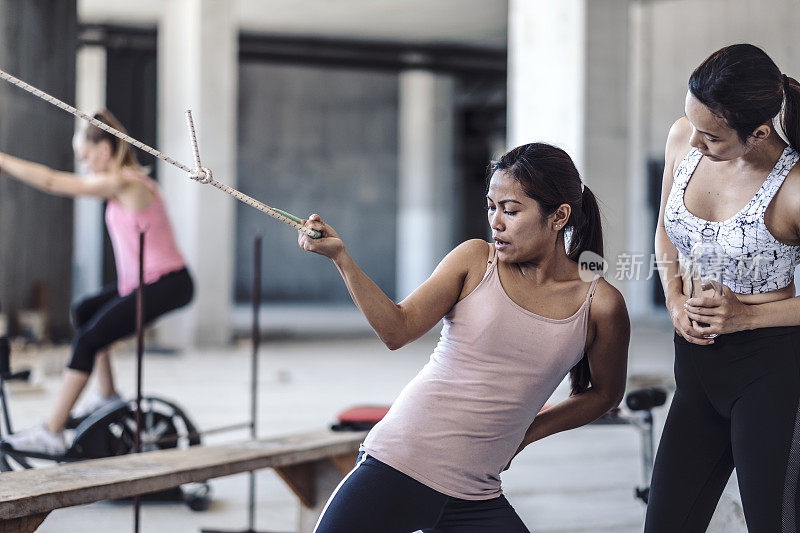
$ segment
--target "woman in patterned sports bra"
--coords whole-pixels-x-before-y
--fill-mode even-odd
[[[625,305],[619,292],[604,280],[580,272],[576,261],[583,250],[603,254],[600,215],[594,195],[582,183],[573,163],[565,151],[539,142],[515,148],[493,163],[486,201],[494,245],[475,239],[464,242],[446,256],[427,281],[396,305],[358,268],[335,231],[314,214],[306,225],[324,233],[322,239],[312,240],[300,233],[300,246],[333,259],[353,299],[386,346],[395,350],[421,336],[444,319],[440,340],[427,363],[401,393],[384,419],[370,431],[363,443],[357,465],[333,493],[318,522],[316,533],[409,533],[415,531],[453,533],[477,531],[519,533],[528,531],[502,493],[500,474],[526,445],[552,434],[589,423],[619,403],[624,390],[629,327]],[[568,373],[571,377],[572,393],[568,399],[538,414],[546,400]],[[564,231],[572,228],[569,254],[565,248]]]
[[[734,466],[749,532],[798,532],[798,479],[800,463],[800,298],[795,297],[794,270],[800,259],[800,118],[800,84],[783,73],[761,49],[748,44],[738,44],[716,51],[691,74],[685,105],[685,116],[672,125],[667,142],[660,215],[655,239],[656,253],[667,265],[661,274],[668,309],[674,325],[676,389],[657,454],[645,527],[647,533],[705,531]],[[703,294],[692,297],[685,261],[704,228],[711,228],[726,255],[722,286],[706,283]]]

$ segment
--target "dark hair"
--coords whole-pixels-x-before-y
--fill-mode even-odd
[[[796,150],[800,150],[800,84],[795,80],[783,74],[771,58],[759,47],[749,44],[736,44],[722,48],[703,61],[692,73],[688,85],[691,94],[714,113],[725,120],[730,127],[736,131],[741,141],[745,143],[757,127],[770,122],[781,113],[780,124],[790,146]]]
[[[563,204],[568,204],[571,208],[571,214],[565,226],[571,228],[572,233],[567,254],[570,259],[577,262],[583,252],[590,251],[603,256],[603,242],[600,211],[596,198],[589,188],[583,185],[578,172],[570,156],[562,149],[543,143],[530,143],[513,149],[491,163],[489,167],[491,174],[498,171],[505,172],[519,183],[526,195],[537,202],[544,218],[550,216]],[[588,359],[586,355],[570,370],[571,394],[577,394],[586,391],[590,383],[590,373]]]
[[[88,141],[95,143],[105,141],[109,142],[112,149],[113,156],[119,163],[123,167],[132,167],[141,170],[141,166],[138,161],[134,151],[130,144],[120,139],[108,132],[89,123],[84,132],[84,138]],[[127,133],[125,129],[112,113],[105,109],[96,112],[93,118],[123,133]]]

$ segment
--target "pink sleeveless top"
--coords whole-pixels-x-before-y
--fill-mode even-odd
[[[125,177],[138,179],[145,183],[153,193],[153,200],[145,210],[137,212],[128,210],[115,200],[108,200],[105,215],[105,220],[113,247],[118,279],[118,293],[123,296],[130,294],[138,287],[139,279],[138,265],[139,261],[139,231],[145,230],[144,271],[144,282],[148,285],[166,274],[185,268],[185,261],[176,244],[172,229],[165,206],[155,182],[150,178],[138,172],[125,170]]]
[[[584,355],[589,309],[597,278],[591,283],[585,301],[573,316],[565,319],[552,319],[537,315],[516,304],[505,292],[500,281],[493,248],[486,274],[476,289],[454,306],[445,317],[440,339],[429,361],[412,381],[403,389],[387,414],[368,434],[360,449],[432,489],[453,497],[471,500],[492,499],[502,494],[500,474],[517,449],[534,418],[569,371]]]

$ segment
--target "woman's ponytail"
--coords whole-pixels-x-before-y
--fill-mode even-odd
[[[603,240],[601,224],[601,217],[598,203],[596,197],[584,183],[581,195],[581,212],[577,219],[571,236],[570,249],[568,255],[570,259],[577,262],[581,254],[586,251],[590,251],[600,256],[603,256]]]
[[[786,136],[789,144],[795,151],[800,151],[800,83],[795,79],[784,74],[782,77],[784,96],[784,106],[780,122],[781,128]]]
[[[132,168],[138,171],[145,171],[139,163],[135,153],[131,145],[112,134],[91,124],[86,127],[84,134],[85,139],[94,143],[105,141],[109,142],[112,149],[112,157],[116,165],[125,168]],[[127,133],[125,129],[119,121],[111,112],[106,109],[101,109],[92,117],[123,133]]]
[[[568,257],[577,263],[582,252],[590,251],[602,257],[603,253],[603,240],[601,224],[601,216],[597,199],[588,187],[584,183],[581,195],[581,215],[573,230]],[[575,395],[584,392],[590,387],[591,377],[588,355],[584,354],[580,361],[570,369],[570,394]]]

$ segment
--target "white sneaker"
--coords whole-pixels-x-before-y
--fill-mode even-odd
[[[120,396],[116,393],[110,397],[106,397],[100,394],[101,393],[94,388],[87,397],[71,414],[71,418],[76,419],[82,419],[90,415],[97,410],[107,405],[120,401]]]
[[[54,434],[47,429],[43,423],[18,433],[6,437],[3,441],[5,445],[11,447],[14,451],[23,452],[30,452],[58,456],[64,455],[66,448],[65,441],[63,433]]]

